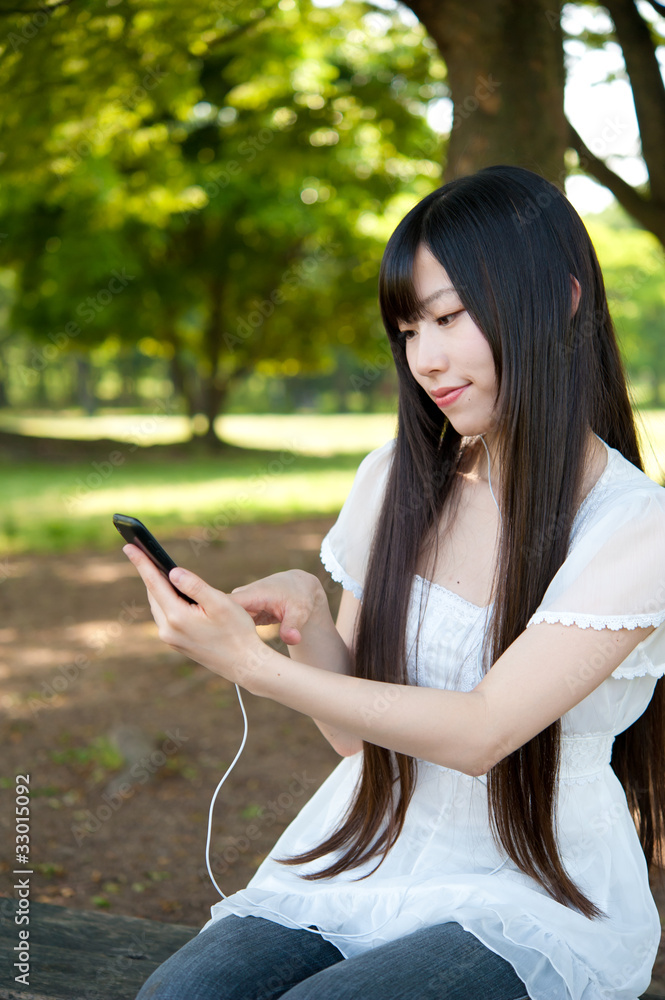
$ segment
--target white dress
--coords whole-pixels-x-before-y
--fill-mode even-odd
[[[566,559],[529,623],[556,622],[600,629],[659,625],[600,686],[562,717],[562,762],[557,806],[560,853],[569,876],[608,916],[592,920],[554,900],[495,846],[489,829],[486,780],[424,761],[418,763],[418,781],[401,835],[376,872],[362,881],[355,881],[376,866],[377,858],[335,877],[313,882],[300,879],[298,871],[321,871],[332,855],[296,869],[279,864],[273,859],[300,853],[321,842],[338,824],[352,796],[361,764],[361,753],[343,759],[278,840],[246,888],[213,905],[207,926],[229,914],[263,916],[286,926],[317,927],[347,958],[430,925],[454,920],[513,966],[533,1000],[634,1000],[647,989],[660,938],[660,919],[650,890],[645,859],[622,787],[610,765],[613,739],[645,712],[665,663],[665,491],[607,445],[607,467],[577,513]],[[481,680],[480,653],[487,611],[416,575],[413,584],[407,633],[410,679],[419,685],[469,691]],[[321,558],[332,576],[361,599],[368,551],[394,447],[392,440],[364,458],[339,518],[322,543]],[[414,643],[421,600],[427,601],[418,644],[417,671]]]

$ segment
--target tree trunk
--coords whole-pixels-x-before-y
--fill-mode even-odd
[[[206,386],[204,412],[208,420],[208,427],[203,438],[212,447],[217,447],[223,443],[216,433],[214,426],[214,421],[223,409],[227,394],[228,384],[222,384],[214,378],[206,381]]]
[[[486,166],[503,163],[523,166],[539,173],[562,188],[565,178],[564,154],[568,145],[568,129],[563,110],[564,74],[562,35],[560,24],[561,0],[405,0],[437,44],[448,71],[448,83],[454,107],[454,116],[444,173],[445,181],[474,172]]]
[[[579,154],[581,168],[610,190],[625,210],[665,245],[665,90],[652,33],[633,0],[607,0],[605,5],[614,23],[616,39],[621,47],[632,90],[636,116],[639,124],[642,153],[649,176],[649,186],[637,190],[612,170],[602,158],[602,137],[601,133],[601,148],[593,152],[571,126],[570,131],[570,144]],[[613,122],[608,122],[609,128],[614,128]]]
[[[648,405],[654,408],[660,408],[662,405],[661,382],[661,372],[656,368],[649,369],[649,379],[651,391],[651,397]]]
[[[223,293],[223,284],[221,278],[215,274],[210,283],[209,315],[204,337],[204,351],[209,371],[208,376],[202,380],[203,396],[203,411],[208,420],[208,427],[203,439],[212,447],[217,447],[221,443],[214,429],[214,422],[219,413],[226,395],[226,381],[221,381],[218,371],[222,347]]]
[[[642,153],[649,173],[649,184],[651,196],[662,206],[665,200],[665,85],[649,24],[641,15],[634,0],[606,0],[605,4],[614,24],[616,37],[620,45],[630,81],[637,119],[640,127],[640,137]]]
[[[92,371],[91,365],[87,358],[76,356],[76,378],[77,398],[78,404],[85,412],[89,416],[94,415],[96,408],[96,401],[91,387]]]
[[[2,351],[0,349],[0,408],[4,408],[10,406],[8,395],[6,388],[6,383],[8,372],[8,367]]]
[[[199,397],[197,381],[192,372],[187,370],[186,366],[183,362],[180,345],[174,331],[164,330],[164,338],[173,348],[174,353],[169,362],[169,373],[176,394],[184,400],[186,413],[191,420],[201,409],[201,401]]]

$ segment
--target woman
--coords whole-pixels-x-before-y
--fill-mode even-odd
[[[186,605],[135,547],[125,548],[147,585],[162,640],[253,693],[309,714],[344,759],[289,826],[246,889],[216,904],[202,933],[155,972],[138,996],[166,998],[436,998],[503,1000],[633,1000],[647,987],[661,932],[647,868],[658,854],[665,813],[665,695],[656,681],[665,673],[665,492],[643,473],[629,399],[597,259],[581,220],[558,189],[527,170],[499,165],[449,183],[424,199],[401,222],[386,248],[380,276],[380,306],[399,376],[398,437],[365,457],[339,518],[323,542],[321,559],[344,590],[336,628],[317,578],[294,570],[222,594],[180,568],[170,578],[201,606]],[[277,620],[291,659],[262,644],[253,624]]]

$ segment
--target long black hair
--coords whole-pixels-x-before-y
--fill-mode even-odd
[[[496,368],[502,527],[493,586],[493,608],[484,655],[487,670],[523,631],[567,553],[572,523],[579,504],[589,428],[641,470],[642,466],[626,382],[597,257],[581,219],[559,189],[530,170],[495,165],[442,186],[418,203],[399,224],[386,247],[380,274],[380,306],[399,378],[398,431],[392,464],[370,554],[356,637],[354,668],[356,676],[407,685],[405,638],[408,603],[419,554],[454,497],[464,441],[410,373],[399,325],[420,313],[413,280],[414,257],[424,244],[445,269],[465,309],[487,339]],[[492,835],[521,871],[535,879],[554,899],[591,917],[603,914],[568,877],[559,854],[555,829],[561,727],[559,719],[490,769],[486,786]],[[335,861],[306,879],[327,878],[380,855],[379,865],[401,832],[416,780],[416,760],[365,741],[362,773],[352,805],[336,831],[316,848],[282,862],[297,865],[339,851]],[[665,776],[656,765],[665,755],[665,689],[659,680],[649,707],[636,723],[615,739],[612,761],[638,825],[641,842],[649,866],[665,829]],[[573,305],[571,274],[578,282],[582,292],[576,310]]]

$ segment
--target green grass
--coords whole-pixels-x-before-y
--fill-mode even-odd
[[[14,464],[4,471],[0,493],[0,550],[7,553],[69,551],[88,546],[109,550],[120,543],[110,517],[115,512],[130,514],[146,521],[164,540],[179,533],[198,538],[209,526],[252,521],[280,521],[299,517],[335,515],[347,495],[361,457],[394,435],[394,416],[316,415],[224,418],[219,429],[228,442],[256,450],[203,458],[199,449],[190,460],[145,458],[140,445],[181,440],[186,426],[185,418],[142,415],[105,416],[89,420],[78,415],[22,416],[0,414],[0,429],[19,431],[26,434],[90,440],[95,434],[121,441],[113,453],[105,444],[94,461],[54,464],[33,461]]]
[[[218,435],[229,442],[243,447],[281,450],[286,448],[302,454],[329,456],[339,453],[365,453],[394,435],[397,418],[391,414],[356,415],[352,414],[322,415],[314,414],[272,415],[234,415],[218,418],[215,424]],[[179,443],[190,439],[192,426],[188,417],[180,416],[128,413],[104,413],[90,417],[74,413],[19,414],[9,410],[0,410],[0,430],[33,436],[87,440],[105,438],[144,446],[159,443]]]
[[[209,527],[249,521],[279,521],[308,516],[335,515],[346,498],[362,455],[394,436],[393,416],[336,415],[332,416],[300,415],[226,418],[226,438],[236,443],[263,449],[275,447],[274,454],[243,452],[229,456],[194,457],[190,460],[144,460],[140,446],[119,444],[114,465],[105,444],[94,462],[62,463],[24,462],[3,468],[0,489],[0,552],[11,555],[23,552],[71,551],[87,546],[109,550],[120,543],[110,518],[114,511],[138,516],[165,539],[178,534],[199,537]],[[661,483],[665,464],[665,411],[643,411],[645,454],[648,474]],[[53,436],[69,436],[74,427],[81,438],[81,418],[49,418]],[[121,437],[122,422],[104,426],[103,433]],[[164,441],[164,428],[157,424],[155,434]],[[31,428],[33,433],[43,433],[43,426]]]
[[[105,549],[120,543],[110,518],[114,511],[140,517],[164,537],[179,533],[196,535],[214,520],[221,525],[251,521],[270,521],[335,513],[343,503],[362,455],[344,455],[328,458],[292,456],[289,464],[282,463],[277,452],[274,459],[220,458],[200,459],[190,462],[165,461],[142,464],[139,456],[128,458],[124,465],[114,468],[105,480],[90,464],[49,466],[30,463],[15,466],[4,478],[0,511],[0,545],[6,552],[35,551],[66,551],[89,545]]]

